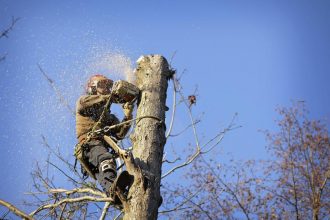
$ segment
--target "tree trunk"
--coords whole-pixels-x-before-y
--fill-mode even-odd
[[[131,137],[133,145],[133,154],[135,169],[127,167],[128,172],[134,176],[134,182],[130,189],[127,201],[124,206],[124,219],[136,219],[140,220],[147,219],[157,219],[158,209],[161,199],[160,192],[161,170],[163,151],[166,140],[165,135],[165,129],[166,93],[168,85],[169,71],[168,63],[165,58],[159,55],[149,55],[141,57],[138,61],[138,66],[136,72],[137,79],[136,83],[141,91],[140,99],[138,102],[137,117],[145,117],[136,122],[134,133]]]

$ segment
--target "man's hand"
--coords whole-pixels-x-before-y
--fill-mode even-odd
[[[126,103],[122,105],[123,111],[126,118],[130,119],[132,118],[133,108],[134,108],[133,104],[132,104],[128,102],[126,102]]]

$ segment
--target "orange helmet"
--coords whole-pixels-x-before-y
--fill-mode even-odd
[[[89,95],[96,95],[101,89],[101,91],[105,91],[108,93],[110,93],[112,85],[113,85],[113,81],[104,76],[100,74],[96,74],[96,75],[91,76],[88,81],[86,87],[86,93]]]

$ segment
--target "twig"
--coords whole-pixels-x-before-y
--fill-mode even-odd
[[[8,210],[7,211],[6,210],[4,214],[2,214],[2,217],[1,215],[0,219],[5,219],[5,217],[12,211]]]
[[[48,163],[54,167],[58,170],[64,175],[72,181],[77,184],[79,184],[79,182],[78,182],[67,174],[61,169],[57,166],[51,162],[49,161],[46,162]]]
[[[237,112],[233,117],[227,128],[226,128],[222,131],[218,133],[215,137],[210,139],[207,143],[202,146],[202,150],[204,148],[215,140],[218,139],[215,144],[214,144],[206,150],[202,151],[203,154],[210,152],[213,148],[217,146],[223,139],[226,133],[228,132],[242,127],[243,126],[233,126],[235,125],[234,122],[237,116]]]
[[[197,152],[200,152],[200,146],[199,139],[197,134],[197,130],[195,125],[193,116],[192,112],[191,105],[189,105],[185,100],[184,103],[186,106],[188,110],[189,115],[191,122],[194,136],[197,150]],[[184,99],[184,96],[182,92],[180,92],[181,97]]]
[[[172,114],[169,128],[166,134],[166,138],[168,138],[170,135],[173,128],[174,121],[176,110],[177,105],[176,100],[176,96],[177,90],[176,85],[176,81],[175,72],[172,77],[173,87],[173,97]]]
[[[188,207],[176,208],[177,209],[164,210],[157,213],[162,214],[163,214],[176,211],[180,211],[188,209],[192,209],[194,207],[192,206],[186,206]]]
[[[75,170],[73,165],[66,160],[65,160],[57,148],[57,152],[49,145],[45,136],[43,135],[41,135],[42,140],[42,144],[49,149],[51,153],[52,153],[59,159],[67,165],[71,171],[75,173],[81,180],[83,179],[79,172],[78,172]]]
[[[60,90],[57,88],[54,82],[47,74],[42,68],[40,64],[37,64],[40,71],[46,79],[52,88],[55,92],[59,99],[62,104],[67,107],[70,112],[71,112],[73,116],[75,116],[75,112],[71,107],[68,102],[64,97]]]
[[[188,110],[188,112],[190,119],[191,124],[190,125],[192,128],[196,146],[196,149],[193,155],[192,155],[183,163],[171,169],[162,176],[162,178],[164,178],[175,171],[176,170],[186,166],[193,162],[199,155],[206,153],[210,151],[221,142],[224,137],[224,134],[229,131],[233,129],[238,128],[239,126],[233,128],[234,122],[234,120],[236,116],[236,113],[228,127],[218,134],[203,146],[201,148],[200,144],[199,139],[197,134],[196,123],[193,116],[192,111],[191,105],[188,103],[184,96],[183,92],[179,89],[178,91],[184,103]],[[212,142],[218,138],[219,138],[217,142],[207,150],[205,151],[201,151],[202,148],[203,148]],[[178,80],[178,84],[177,88],[181,87]]]
[[[100,220],[104,220],[106,216],[111,203],[110,202],[106,202],[102,211],[102,213],[100,217]]]
[[[185,204],[190,201],[190,203],[192,198],[193,198],[203,189],[204,185],[202,186],[197,190],[195,191],[197,192],[193,193],[188,197],[186,197],[182,195],[180,196],[184,197],[185,200],[179,204],[175,207],[169,210],[165,210],[157,212],[159,213],[167,213],[171,212],[176,211]]]
[[[184,104],[185,104],[188,110],[189,115],[191,122],[192,127],[195,140],[196,146],[196,150],[194,154],[183,163],[180,165],[175,167],[170,170],[165,174],[161,177],[164,178],[176,170],[185,166],[186,166],[191,163],[194,159],[198,157],[201,152],[201,150],[198,137],[197,134],[196,127],[194,121],[193,114],[192,116],[192,111],[188,103],[185,101],[184,96],[181,90],[178,91],[181,96],[182,100],[184,100]]]
[[[120,211],[118,215],[116,216],[115,217],[113,220],[117,220],[122,214],[124,212]]]
[[[174,167],[164,174],[161,178],[165,178],[166,177],[172,173],[176,170],[186,166],[190,164],[193,160],[194,162],[194,159],[198,157],[200,153],[200,151],[196,151],[190,158],[180,165],[179,165],[175,167]]]
[[[323,191],[329,178],[330,178],[330,168],[325,174],[325,178],[322,183],[320,187],[320,193],[319,191],[320,194],[320,198],[321,196]]]
[[[204,158],[202,155],[202,160],[210,170],[212,173],[216,178],[229,192],[232,197],[233,195],[233,197],[241,209],[248,220],[250,219],[249,213],[239,199],[236,193],[231,189],[229,185],[224,182],[216,173],[212,167],[210,165]]]
[[[11,25],[7,28],[4,30],[0,32],[0,38],[4,37],[8,38],[8,35],[10,31],[12,31],[17,21],[21,19],[20,18],[16,18],[12,17]],[[1,62],[5,60],[7,56],[7,53],[4,53],[6,54],[0,56],[0,62]]]
[[[172,60],[173,61],[177,53],[177,50],[175,50],[172,55],[170,59],[169,66],[173,65],[172,64]]]
[[[223,138],[225,133],[232,130],[232,124],[231,124],[221,132],[218,134],[208,142],[199,148],[197,146],[196,150],[193,155],[188,158],[185,162],[175,167],[174,167],[165,173],[162,177],[163,178],[164,178],[175,171],[176,170],[186,166],[193,162],[199,155],[204,154],[210,151],[211,150],[221,142]],[[220,136],[219,140],[212,146],[206,151],[201,151],[201,149],[202,149],[214,140],[219,137]]]
[[[62,209],[59,217],[59,220],[62,220],[62,217],[64,213],[67,206],[67,204],[66,202]]]
[[[195,125],[201,122],[200,118],[199,120],[198,118],[197,120],[195,120],[193,124],[190,124],[187,126],[181,131],[175,134],[170,134],[170,137],[174,137],[178,136],[182,134],[187,130],[194,125]]]
[[[162,163],[174,163],[181,159],[179,156],[178,158],[174,159],[176,160],[170,161],[166,159],[163,160]]]
[[[12,17],[11,25],[7,28],[4,30],[0,32],[0,38],[4,37],[8,38],[8,36],[9,32],[13,30],[14,27],[18,20],[20,20],[20,18],[18,18]]]

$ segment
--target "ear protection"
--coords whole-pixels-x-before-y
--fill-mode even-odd
[[[88,86],[86,90],[86,93],[89,95],[96,95],[97,93],[97,87],[95,86]]]

